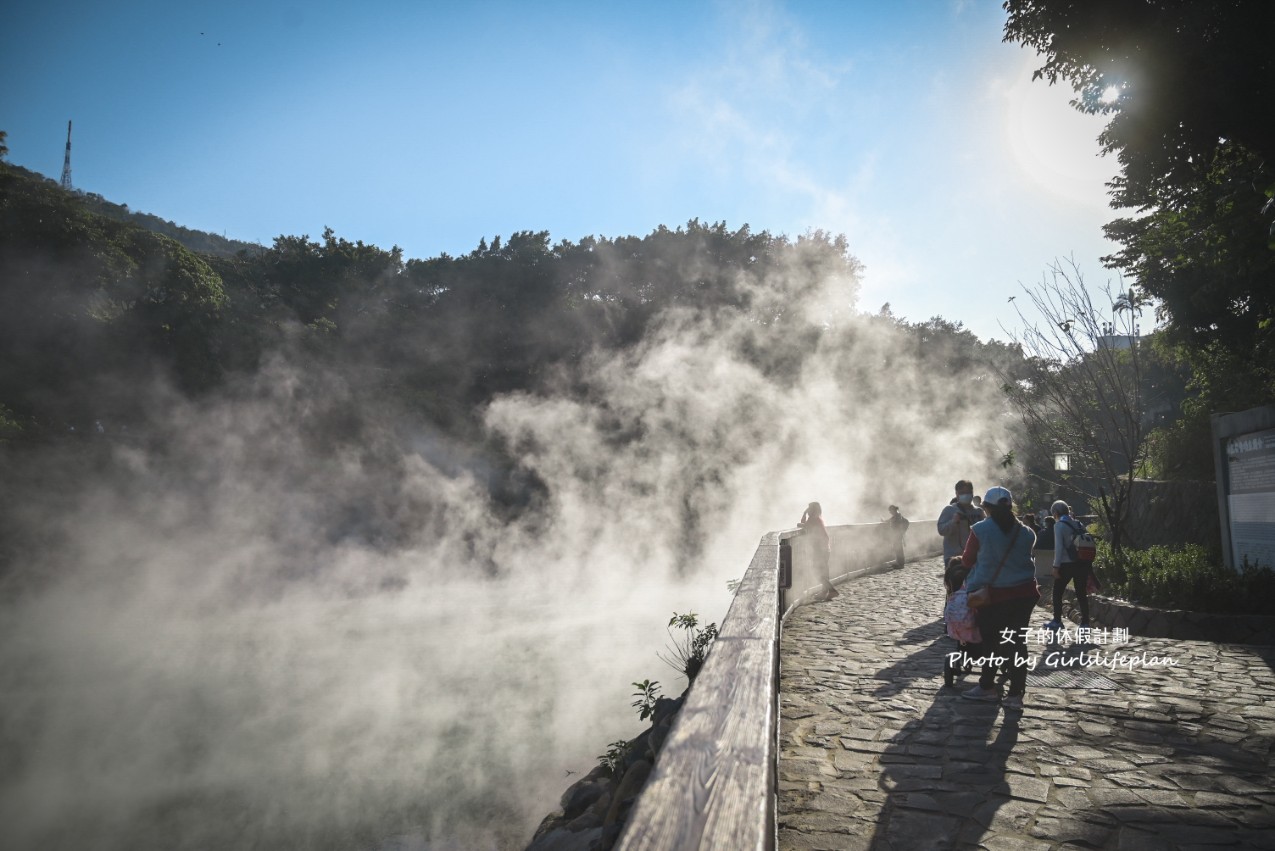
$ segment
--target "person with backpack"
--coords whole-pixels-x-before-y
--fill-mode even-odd
[[[1081,616],[1081,628],[1089,628],[1088,585],[1095,553],[1094,542],[1083,523],[1071,517],[1071,508],[1065,501],[1054,501],[1051,507],[1051,514],[1054,519],[1053,596],[1053,619],[1045,628],[1055,631],[1063,630],[1062,605],[1064,593],[1068,582],[1073,583]]]

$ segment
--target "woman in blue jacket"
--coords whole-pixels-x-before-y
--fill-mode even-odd
[[[1011,492],[999,486],[988,490],[982,504],[989,516],[973,526],[962,557],[963,564],[971,567],[965,585],[971,594],[985,587],[990,590],[990,603],[977,610],[976,617],[983,640],[981,654],[1005,657],[1009,675],[1009,688],[1001,704],[1008,710],[1022,710],[1026,682],[1027,666],[1026,632],[1033,609],[1040,596],[1036,581],[1032,551],[1035,544],[1035,534],[1015,518]],[[994,702],[1001,697],[995,686],[997,665],[984,665],[978,685],[963,694],[966,699]]]

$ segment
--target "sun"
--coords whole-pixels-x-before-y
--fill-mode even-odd
[[[1104,89],[1099,99],[1102,104],[1113,104],[1119,99],[1121,91],[1121,86],[1113,85]]]

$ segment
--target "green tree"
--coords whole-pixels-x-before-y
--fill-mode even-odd
[[[1004,38],[1036,49],[1045,59],[1033,78],[1070,82],[1078,95],[1073,104],[1082,111],[1113,116],[1100,137],[1105,152],[1117,154],[1124,171],[1121,192],[1137,193],[1193,179],[1196,163],[1210,160],[1221,140],[1244,147],[1268,163],[1275,160],[1275,112],[1265,107],[1275,101],[1275,57],[1270,50],[1270,35],[1275,29],[1275,6],[1265,0],[1108,0],[1099,4],[1079,0],[1007,0]]]
[[[1268,46],[1275,27],[1275,5],[1265,0],[1112,0],[1100,4],[1069,0],[1008,0],[1005,39],[1035,48],[1044,61],[1033,77],[1070,83],[1078,95],[1072,105],[1085,112],[1111,116],[1099,139],[1103,152],[1116,155],[1121,170],[1111,185],[1112,207],[1138,213],[1111,221],[1103,230],[1123,248],[1103,261],[1137,282],[1122,303],[1129,314],[1153,298],[1174,360],[1192,368],[1192,398],[1186,402],[1185,422],[1161,428],[1154,441],[1160,469],[1200,476],[1212,465],[1206,418],[1211,410],[1238,410],[1275,398],[1275,178],[1275,112],[1265,105],[1275,101],[1275,58]]]
[[[1126,247],[1106,260],[1136,279],[1142,292],[1158,299],[1170,334],[1177,340],[1204,349],[1218,344],[1243,357],[1252,380],[1269,385],[1275,382],[1275,253],[1268,245],[1268,226],[1257,213],[1268,198],[1262,187],[1275,180],[1275,173],[1251,153],[1233,145],[1223,145],[1198,164],[1198,177],[1148,200],[1148,215],[1118,219],[1105,227],[1108,236]]]
[[[1270,198],[1275,195],[1275,111],[1265,106],[1275,101],[1275,56],[1269,48],[1269,34],[1275,30],[1275,6],[1265,0],[1112,0],[1100,4],[1063,0],[1008,0],[1005,39],[1037,49],[1044,61],[1033,77],[1070,83],[1078,95],[1072,104],[1082,111],[1111,117],[1098,139],[1104,153],[1116,155],[1121,167],[1112,185],[1112,206],[1148,214],[1114,220],[1104,230],[1125,248],[1104,261],[1134,278],[1141,290],[1159,301],[1170,334],[1203,346],[1218,340],[1239,353],[1262,349],[1252,361],[1260,372],[1270,372],[1271,320],[1275,313],[1275,261]]]

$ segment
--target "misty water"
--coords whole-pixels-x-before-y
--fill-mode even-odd
[[[41,847],[96,847],[104,833],[119,847],[370,847],[396,833],[431,837],[430,847],[509,847],[526,838],[537,807],[548,811],[568,769],[586,770],[607,742],[636,732],[636,720],[628,717],[625,685],[639,674],[665,678],[650,655],[651,624],[627,622],[635,608],[658,617],[657,602],[594,596],[592,613],[571,610],[569,588],[515,583],[475,585],[442,581],[411,592],[352,600],[285,597],[273,603],[225,609],[194,601],[181,587],[134,589],[129,596],[151,595],[145,602],[106,601],[88,587],[30,610],[6,627],[8,645],[28,675],[6,694],[9,720],[23,728],[23,782],[5,797],[19,821],[41,826]]]
[[[808,345],[798,370],[778,378],[741,353],[758,326],[756,313],[668,313],[632,352],[586,363],[591,394],[510,394],[484,411],[485,429],[507,441],[522,468],[543,481],[545,498],[514,513],[498,511],[487,492],[482,466],[421,423],[375,420],[358,446],[317,454],[302,436],[316,408],[340,406],[351,376],[311,372],[284,356],[217,396],[192,402],[155,387],[154,424],[143,437],[106,422],[106,433],[50,445],[11,473],[9,506],[23,531],[1,604],[0,821],[5,847],[136,849],[272,848],[499,849],[522,847],[571,781],[591,768],[609,744],[643,729],[630,705],[634,680],[657,679],[674,696],[685,682],[655,657],[668,641],[664,626],[675,610],[719,621],[731,602],[725,583],[741,576],[762,533],[794,525],[807,501],[821,500],[829,524],[880,520],[891,502],[917,517],[937,512],[959,476],[991,481],[1007,427],[993,382],[964,383],[941,368],[944,352],[920,347],[893,322],[853,315],[854,280],[806,281],[786,320]]]

